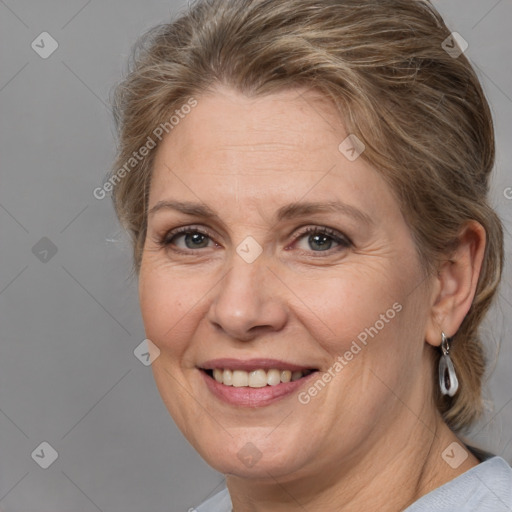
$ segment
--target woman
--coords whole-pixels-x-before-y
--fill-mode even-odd
[[[452,35],[430,3],[417,0],[208,0],[194,3],[176,22],[151,29],[138,46],[129,76],[117,87],[115,99],[120,145],[112,176],[114,205],[122,224],[132,235],[144,326],[154,352],[152,367],[158,389],[172,417],[192,445],[211,466],[226,475],[227,489],[199,507],[198,511],[451,511],[512,511],[512,469],[503,459],[467,446],[460,437],[481,415],[481,382],[486,363],[478,328],[495,295],[503,265],[502,226],[485,199],[495,152],[492,118],[480,84],[464,54],[460,37]]]

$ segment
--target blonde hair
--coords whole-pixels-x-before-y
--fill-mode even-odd
[[[119,137],[118,153],[110,176],[117,178],[112,197],[117,215],[133,239],[134,271],[139,271],[146,230],[148,194],[155,149],[136,161],[120,180],[118,172],[150,138],[158,145],[155,129],[168,123],[173,112],[219,83],[249,95],[262,95],[298,86],[316,88],[337,105],[348,133],[356,134],[367,146],[362,156],[379,170],[394,192],[413,235],[426,272],[433,272],[454,246],[464,222],[474,219],[484,226],[487,239],[484,260],[472,306],[453,339],[451,353],[461,386],[453,398],[440,396],[437,383],[437,364],[432,365],[436,404],[448,425],[455,431],[468,428],[482,413],[481,384],[485,366],[484,350],[477,330],[496,293],[503,267],[503,235],[501,222],[486,200],[495,155],[494,134],[491,112],[476,74],[463,53],[458,57],[445,51],[450,31],[429,1],[416,0],[197,0],[174,22],[151,28],[135,45],[128,74],[116,88],[112,103]],[[436,350],[432,356],[436,364],[440,353]]]

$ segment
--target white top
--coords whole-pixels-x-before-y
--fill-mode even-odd
[[[512,469],[504,459],[498,456],[492,456],[454,479],[425,495],[402,512],[512,512]],[[232,504],[227,488],[226,488],[201,504],[193,511],[202,512],[232,512]]]

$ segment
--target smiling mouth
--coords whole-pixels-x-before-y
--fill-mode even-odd
[[[216,368],[212,369],[202,369],[206,374],[220,384],[228,387],[243,388],[262,388],[268,386],[276,386],[282,383],[294,382],[303,378],[319,370],[313,369],[307,369],[299,371],[295,371],[276,369],[255,369],[251,371],[224,369],[225,368]]]

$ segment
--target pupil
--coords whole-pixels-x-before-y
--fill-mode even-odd
[[[310,243],[317,244],[321,251],[322,250],[328,250],[330,247],[330,237],[326,235],[318,234],[314,234],[316,235],[311,235],[309,239]],[[325,246],[326,242],[327,242],[328,247]],[[318,240],[322,240],[319,243]]]
[[[203,242],[206,237],[206,236],[200,233],[196,233],[192,234],[188,233],[185,235],[185,239],[187,247],[190,248],[189,244],[188,243],[192,238],[192,243],[193,247],[199,247],[201,242]]]

